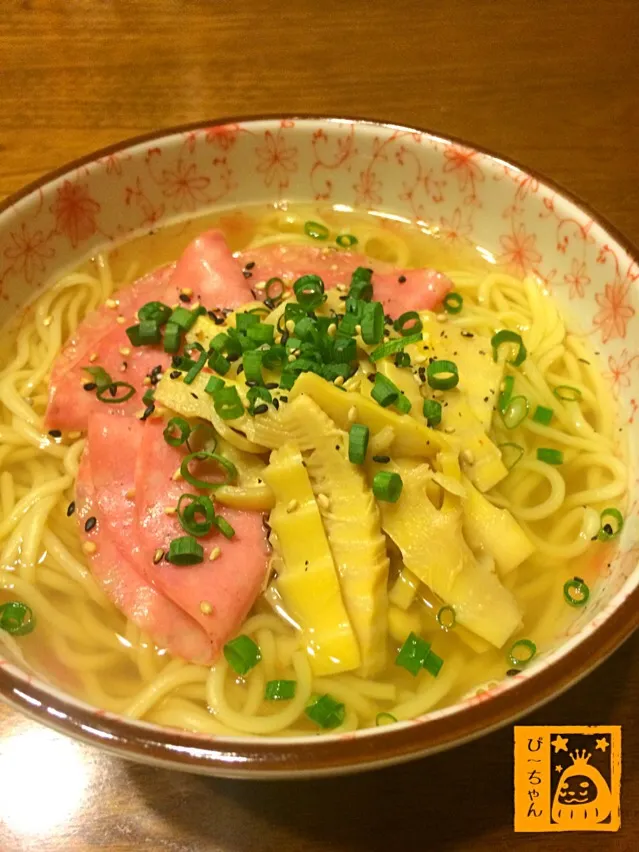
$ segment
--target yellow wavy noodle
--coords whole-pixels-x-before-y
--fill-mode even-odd
[[[244,734],[295,737],[318,731],[303,712],[312,694],[327,692],[347,706],[337,733],[375,724],[377,713],[390,712],[398,719],[410,719],[476,690],[480,684],[500,678],[508,666],[503,651],[474,652],[451,631],[442,633],[419,595],[403,617],[420,622],[445,664],[436,680],[423,671],[416,679],[392,664],[398,643],[388,636],[391,664],[372,681],[348,673],[315,679],[293,626],[271,609],[272,590],[267,591],[241,629],[259,644],[263,661],[242,679],[234,675],[223,656],[210,669],[171,658],[112,606],[87,569],[74,518],[66,515],[85,440],[75,432],[55,441],[43,428],[49,371],[62,346],[87,314],[124,285],[168,258],[177,256],[194,234],[218,220],[210,216],[119,247],[109,258],[101,255],[39,292],[29,306],[5,328],[0,390],[0,600],[19,598],[34,608],[38,629],[19,643],[5,637],[39,671],[94,704],[136,718],[212,735]],[[339,234],[353,233],[359,241],[354,249],[399,267],[432,265],[449,275],[464,298],[464,311],[445,320],[456,327],[489,337],[502,326],[522,332],[529,356],[520,369],[507,368],[517,392],[529,398],[531,415],[537,404],[554,408],[553,422],[545,427],[529,418],[510,431],[495,414],[491,436],[498,443],[515,442],[525,449],[525,459],[488,495],[494,504],[510,509],[535,545],[535,554],[503,579],[525,613],[522,631],[543,647],[570,615],[560,592],[565,579],[595,564],[599,513],[609,505],[622,506],[628,476],[606,383],[583,338],[568,334],[555,305],[535,280],[518,280],[486,262],[480,250],[452,248],[414,228],[376,216],[296,206],[245,215],[253,247],[282,243],[328,247]],[[285,703],[264,700],[265,683],[282,678],[297,680],[296,697]],[[219,420],[219,433],[238,450],[259,454],[262,447]],[[554,447],[564,451],[565,463],[556,469],[535,460],[537,447]],[[373,367],[363,359],[357,374],[346,382],[347,390],[369,389],[365,378]],[[311,219],[328,230],[326,241],[314,241],[303,227]],[[559,400],[552,391],[560,384],[579,389],[579,401]],[[373,451],[381,454],[394,438],[391,432],[375,436]],[[280,307],[266,320],[275,324],[283,311]],[[595,580],[596,565],[586,580]]]

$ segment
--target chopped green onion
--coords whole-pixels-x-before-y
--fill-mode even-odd
[[[159,325],[155,322],[150,320],[143,320],[137,325],[130,326],[126,329],[126,333],[132,345],[136,347],[155,344],[160,342],[162,338]]]
[[[503,415],[506,411],[512,397],[514,386],[514,376],[507,376],[504,378],[502,390],[499,397],[498,404],[498,410]]]
[[[586,604],[590,596],[590,590],[586,583],[581,578],[575,577],[566,582],[563,587],[563,592],[566,602],[572,606],[578,607]]]
[[[348,297],[367,302],[371,300],[373,295],[373,291],[372,278],[373,270],[365,267],[358,267],[352,274]]]
[[[343,363],[339,364],[330,364],[324,365],[321,369],[321,375],[328,381],[333,382],[338,376],[342,376],[345,379],[349,378],[353,372],[353,368],[348,364]]]
[[[149,320],[154,322],[158,325],[162,325],[166,323],[171,315],[173,309],[159,301],[151,301],[142,306],[138,311],[138,318],[141,320]]]
[[[381,374],[376,372],[374,385],[370,395],[381,407],[387,407],[395,403],[399,395],[399,390],[393,382]]]
[[[164,331],[163,346],[165,351],[171,354],[174,354],[178,352],[181,345],[182,337],[182,330],[176,323],[169,322],[165,327]]]
[[[307,314],[306,313],[305,309],[299,304],[292,302],[285,305],[284,318],[285,322],[291,320],[295,323]],[[280,331],[284,332],[285,328],[280,328]]]
[[[136,393],[135,389],[130,383],[118,381],[112,383],[106,388],[98,389],[96,395],[100,401],[111,404],[119,404],[127,401]],[[127,388],[122,396],[118,396],[117,388]],[[108,397],[104,395],[108,393]]]
[[[297,376],[296,374],[289,370],[283,371],[280,377],[279,384],[280,388],[284,390],[291,390],[296,380]]]
[[[241,635],[225,644],[223,650],[224,656],[230,667],[239,675],[245,675],[261,661],[261,652],[259,647],[248,635]]]
[[[259,316],[249,312],[241,312],[236,314],[235,321],[237,331],[247,331],[252,327],[260,323]]]
[[[297,682],[293,680],[273,680],[266,683],[264,699],[273,701],[290,700],[294,698],[296,693]]]
[[[35,627],[35,618],[30,607],[18,601],[11,601],[0,605],[0,628],[11,635],[16,636],[20,636],[25,635],[33,631]]]
[[[443,298],[443,306],[446,312],[452,314],[457,314],[461,312],[463,305],[463,297],[458,292],[450,292]]]
[[[498,449],[500,449],[504,465],[509,471],[522,459],[524,452],[524,448],[519,444],[511,442],[506,442],[498,445]]]
[[[437,623],[445,630],[449,630],[455,627],[456,623],[456,614],[454,608],[449,605],[445,605],[437,611],[436,617]]]
[[[177,447],[187,442],[192,430],[190,425],[183,417],[175,416],[169,420],[163,432],[164,439],[169,446]],[[176,429],[179,434],[174,434]]]
[[[272,396],[270,392],[267,388],[260,386],[250,387],[247,393],[247,400],[249,403],[249,413],[254,414],[255,404],[258,400],[270,404],[272,403]]]
[[[178,326],[182,331],[186,332],[190,330],[195,323],[199,315],[199,311],[191,311],[179,306],[173,310],[169,320],[169,322]]]
[[[277,302],[281,300],[283,296],[285,287],[284,281],[280,278],[276,277],[272,277],[266,282],[265,291],[266,298],[274,302]]]
[[[405,669],[415,677],[422,668],[430,652],[431,647],[429,643],[422,639],[413,632],[411,632],[402,646],[395,660],[395,665]]]
[[[563,451],[549,448],[538,448],[537,451],[536,456],[539,461],[552,465],[559,465],[563,463],[564,456],[563,455]]]
[[[278,344],[270,347],[262,352],[262,363],[265,368],[272,369],[283,366],[286,361],[286,351],[284,346]]]
[[[224,356],[214,351],[209,357],[208,362],[208,366],[215,372],[222,376],[227,374],[230,370],[231,362]]]
[[[402,351],[406,346],[420,342],[422,339],[422,333],[417,333],[387,341],[372,351],[369,356],[370,360],[375,362],[382,358]]]
[[[217,352],[221,354],[229,342],[229,337],[227,333],[220,332],[213,337],[209,343],[209,349]]]
[[[214,395],[222,388],[224,387],[224,380],[216,376],[211,376],[208,381],[205,387],[205,392],[209,394]]]
[[[143,395],[142,400],[145,406],[148,406],[155,402],[155,392],[153,388],[148,388]]]
[[[356,341],[352,338],[342,338],[344,337],[335,339],[333,346],[333,360],[340,362],[345,362],[350,363],[356,359],[357,351],[357,346]]]
[[[216,391],[213,397],[215,410],[220,417],[224,420],[236,419],[240,417],[245,413],[240,397],[236,388],[232,386],[226,386]]]
[[[527,639],[519,639],[511,647],[508,653],[508,658],[511,664],[515,667],[529,663],[535,655],[537,650],[535,643]]]
[[[233,538],[235,534],[235,530],[231,524],[223,517],[220,515],[216,515],[213,522],[214,526],[228,539]]]
[[[559,399],[563,401],[576,401],[581,399],[582,395],[581,391],[575,387],[567,385],[562,385],[554,388],[553,393]]]
[[[316,335],[315,321],[310,316],[305,316],[296,323],[294,332],[296,337],[303,341],[311,341]]]
[[[350,248],[358,243],[357,239],[354,235],[350,234],[341,234],[336,237],[336,243],[339,247],[344,248]]]
[[[216,453],[204,450],[199,450],[184,457],[180,466],[180,472],[183,478],[195,488],[206,489],[216,489],[223,485],[232,484],[237,480],[238,472],[234,464],[224,456]],[[198,478],[192,474],[189,468],[189,463],[194,460],[197,461],[211,461],[217,464],[225,472],[225,479],[220,482],[213,482]]]
[[[435,427],[441,422],[442,416],[442,408],[441,403],[435,400],[425,399],[423,403],[423,415],[426,419],[428,427]]]
[[[395,716],[387,712],[379,712],[376,717],[376,726],[384,726],[395,723],[398,721]]]
[[[454,362],[446,360],[436,360],[429,363],[426,370],[428,383],[431,388],[439,390],[448,390],[456,387],[459,381],[458,368]]]
[[[507,361],[515,366],[520,366],[525,360],[527,355],[527,351],[522,339],[521,335],[513,331],[506,329],[502,329],[491,338],[491,343],[493,351],[493,359],[497,363],[499,349],[502,344],[508,344],[513,343],[518,345],[518,350],[514,359]]]
[[[315,699],[311,704],[306,707],[305,712],[309,719],[324,729],[332,729],[337,727],[344,721],[345,715],[345,705],[337,701],[327,694],[325,694]]]
[[[270,344],[274,341],[274,326],[267,323],[260,323],[249,328],[247,332],[248,337],[259,345]]]
[[[533,421],[542,425],[549,425],[552,419],[554,414],[553,409],[545,406],[538,405],[536,408],[532,418]]]
[[[361,424],[355,423],[350,427],[349,434],[349,444],[348,451],[349,461],[354,464],[363,464],[365,460],[369,441],[369,428]]]
[[[411,362],[410,357],[407,352],[398,352],[395,356],[394,362],[395,366],[402,368],[409,367],[411,366]]]
[[[202,351],[196,363],[192,366],[184,377],[184,383],[188,385],[192,383],[204,367],[207,361],[208,353],[204,351]]]
[[[314,310],[322,305],[325,300],[324,285],[323,281],[318,275],[305,275],[296,280],[293,286],[295,295],[299,304],[304,310],[309,311]]]
[[[202,546],[191,536],[184,536],[171,540],[169,548],[169,552],[166,559],[173,564],[183,566],[191,565],[201,563],[204,555]]]
[[[378,471],[373,478],[373,492],[375,497],[379,500],[393,503],[397,502],[402,492],[403,484],[401,477],[397,472]]]
[[[329,230],[325,225],[312,221],[307,221],[304,226],[304,231],[306,235],[314,239],[321,240],[326,240],[329,235]]]
[[[603,510],[600,517],[601,521],[601,527],[596,537],[601,541],[606,541],[619,535],[624,525],[624,520],[620,511],[615,508],[611,507]],[[606,518],[612,518],[615,522],[615,527],[606,520]]]
[[[430,649],[423,663],[423,667],[431,676],[436,677],[438,676],[444,663],[443,659]]]
[[[90,366],[81,368],[91,375],[98,390],[109,387],[113,382],[112,377],[100,366]]]
[[[383,337],[384,327],[384,313],[382,304],[379,302],[370,302],[365,304],[361,319],[361,333],[363,341],[367,344],[375,344],[381,341]]]
[[[246,376],[247,381],[256,382],[259,384],[263,384],[262,367],[262,352],[258,350],[253,350],[255,351],[246,352],[243,359],[245,378]]]
[[[529,401],[524,395],[518,395],[511,398],[504,412],[501,414],[504,425],[509,429],[513,429],[522,423],[527,416],[529,409]]]
[[[393,326],[396,331],[402,335],[402,337],[407,337],[417,333],[421,333],[423,326],[420,318],[418,312],[414,311],[409,311],[404,313],[395,321]]]
[[[401,391],[394,404],[397,409],[401,414],[405,414],[409,413],[412,407],[412,404],[409,399]]]
[[[209,497],[205,495],[198,495],[185,493],[180,496],[177,506],[177,515],[183,529],[190,535],[197,537],[205,535],[210,531],[215,519],[215,511],[213,503]],[[182,510],[182,503],[186,500],[192,501]],[[197,520],[198,515],[203,516],[204,520]]]

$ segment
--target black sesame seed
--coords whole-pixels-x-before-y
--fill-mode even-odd
[[[273,401],[273,405],[276,410],[280,409],[279,408],[279,401],[276,397]]]
[[[191,396],[195,399],[198,400],[199,398],[197,394],[193,392],[191,392]]]
[[[226,357],[228,361],[232,363],[237,361],[240,358],[239,354],[232,353],[228,353]]]
[[[246,386],[249,387],[253,387],[258,385],[258,382],[255,380],[246,380]]]
[[[377,456],[373,456],[373,461],[374,461],[381,464],[385,464],[390,462],[390,457],[386,455],[375,455]]]
[[[181,375],[181,371],[177,370],[173,370],[170,374],[170,378],[172,379],[176,379],[180,377]]]
[[[244,370],[244,365],[242,364],[240,364],[237,369],[237,375],[240,375]]]
[[[288,331],[284,331],[281,336],[281,342],[280,340],[281,345],[285,345],[288,340],[290,336],[290,335]]]
[[[254,414],[258,415],[261,414],[266,413],[268,410],[268,405],[263,403],[254,408]]]
[[[349,298],[348,297],[347,295],[341,295],[343,296],[339,296],[339,300],[344,301],[345,301]]]
[[[96,390],[97,386],[98,385],[94,382],[91,382],[84,384],[83,387],[85,391],[91,391]]]
[[[265,384],[266,389],[271,390],[276,389],[279,387],[278,383],[274,382],[269,382]]]
[[[155,410],[155,405],[156,404],[152,403],[147,406],[142,415],[141,420],[145,421]]]
[[[245,269],[244,271],[243,269],[243,274],[245,278],[245,279],[249,279],[252,277],[252,273],[249,271]]]
[[[252,270],[255,266],[255,261],[250,261],[246,263],[245,268],[247,270]]]
[[[400,275],[398,279],[398,283],[402,284],[406,282],[406,276],[402,275]]]
[[[159,364],[152,368],[150,372],[150,376],[152,377],[161,373],[163,369],[163,365]]]
[[[463,330],[461,333],[461,335],[466,338],[473,338],[474,336],[474,334],[472,332]]]
[[[286,403],[288,402],[288,396],[281,396],[280,399],[281,402]]]
[[[85,532],[89,532],[95,527],[97,523],[97,518],[94,516],[90,516],[86,521],[84,526]]]
[[[522,671],[521,670],[514,668],[513,668],[506,671],[506,675],[510,677],[514,676],[520,673]]]
[[[74,514],[76,507],[75,501],[73,501],[68,505],[66,515],[67,513],[67,517],[71,517]]]
[[[180,293],[179,296],[180,301],[184,303],[190,303],[192,298],[188,295],[184,293]]]
[[[367,375],[367,379],[372,383],[376,382],[375,381],[375,375],[371,373]]]
[[[612,535],[613,533],[613,529],[611,524],[607,523],[603,526],[603,531],[608,535]]]
[[[276,306],[275,301],[271,298],[267,297],[264,301],[264,305],[270,309],[273,310]]]
[[[112,397],[116,397],[117,393],[117,387],[113,384],[108,387],[109,393]]]
[[[60,430],[54,429],[48,431],[49,436],[53,437],[54,438],[60,438],[62,434]]]
[[[128,366],[128,362],[126,361],[122,361],[121,367],[123,371],[127,371],[126,370]]]

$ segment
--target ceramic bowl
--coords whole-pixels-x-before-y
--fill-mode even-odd
[[[586,334],[618,399],[621,422],[632,426],[639,406],[639,268],[636,252],[620,234],[582,203],[552,183],[496,155],[430,132],[371,121],[317,117],[264,117],[210,121],[129,140],[79,160],[39,180],[0,205],[0,307],[4,316],[17,309],[46,281],[75,266],[92,253],[133,235],[212,208],[260,202],[309,201],[370,208],[427,224],[449,243],[472,242],[517,274],[534,273],[554,295],[573,328]],[[258,777],[327,774],[390,764],[450,747],[509,722],[561,692],[603,661],[639,623],[639,526],[636,509],[639,491],[633,475],[630,485],[629,510],[617,554],[575,622],[529,669],[458,703],[409,722],[343,735],[297,739],[223,738],[187,734],[133,721],[94,709],[20,669],[16,661],[0,660],[0,695],[18,709],[59,730],[132,759],[209,774]],[[635,437],[631,442],[631,464],[634,470]]]

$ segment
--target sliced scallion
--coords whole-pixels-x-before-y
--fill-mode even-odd
[[[564,457],[563,451],[557,449],[547,448],[538,448],[537,451],[536,456],[539,461],[552,465],[562,465]]]
[[[191,536],[184,536],[171,540],[167,560],[173,564],[183,566],[197,564],[203,562],[203,547]]]
[[[245,675],[261,661],[261,652],[259,647],[248,635],[240,635],[224,645],[223,651],[225,659],[236,674]]]
[[[247,381],[256,382],[259,384],[263,384],[262,367],[262,360],[263,356],[261,351],[257,350],[253,350],[245,353],[243,359],[245,378],[246,376]]]
[[[562,385],[554,388],[553,393],[559,399],[563,401],[578,401],[582,396],[581,391],[575,387],[567,385]]]
[[[439,609],[436,615],[437,623],[445,630],[449,630],[454,628],[456,623],[456,614],[454,608],[448,604]]]
[[[516,667],[529,663],[536,654],[537,650],[535,643],[527,639],[519,639],[511,647],[508,653],[508,658],[511,664]]]
[[[441,403],[435,400],[425,399],[423,403],[423,414],[429,427],[435,427],[441,422],[442,416],[442,408]]]
[[[173,416],[168,422],[163,432],[164,441],[171,446],[177,447],[187,442],[192,430],[190,425],[184,418],[177,416]]]
[[[164,351],[173,354],[178,352],[181,345],[182,337],[182,329],[176,323],[168,322],[164,329],[163,345]]]
[[[207,363],[208,353],[204,351],[202,351],[197,361],[189,370],[184,377],[184,383],[188,385],[192,383]]]
[[[498,360],[499,348],[504,344],[515,344],[519,347],[514,359],[507,361],[515,366],[520,366],[525,360],[527,355],[527,351],[522,339],[521,335],[513,331],[506,329],[502,329],[491,338],[491,343],[493,351],[493,358],[496,363]]]
[[[35,619],[32,609],[24,603],[17,601],[10,601],[0,605],[0,629],[1,629],[13,636],[20,636],[29,634],[35,629]]]
[[[381,407],[387,407],[395,403],[399,395],[399,390],[393,382],[380,373],[376,373],[374,385],[370,395]]]
[[[172,309],[163,303],[158,301],[151,301],[142,306],[138,311],[138,318],[141,320],[150,320],[160,325],[165,324],[171,315]]]
[[[606,541],[618,536],[623,528],[624,524],[624,520],[620,511],[612,506],[603,510],[600,517],[601,527],[596,537],[601,541]],[[611,522],[614,521],[614,527]]]
[[[102,402],[110,404],[119,404],[128,401],[136,392],[134,387],[130,383],[118,381],[112,383],[108,386],[97,390],[96,397]],[[119,391],[120,388],[125,389],[121,395]]]
[[[358,242],[357,238],[354,235],[346,233],[348,234],[341,234],[336,237],[336,244],[342,248],[350,248],[357,244]]]
[[[238,474],[237,468],[231,461],[221,454],[204,450],[198,450],[185,456],[180,466],[180,472],[183,478],[195,488],[206,489],[217,489],[223,485],[232,484],[237,480]],[[189,466],[192,461],[211,462],[215,463],[224,472],[225,477],[222,481],[214,482],[208,480],[200,479],[191,472]]]
[[[520,425],[528,415],[529,407],[529,401],[524,395],[517,395],[510,399],[506,408],[501,414],[503,422],[507,429],[513,429]]]
[[[422,335],[421,332],[398,338],[387,341],[372,351],[369,356],[370,360],[375,362],[383,358],[402,351],[407,346],[412,344],[419,343],[422,339]]]
[[[524,453],[524,448],[519,444],[512,442],[506,442],[498,445],[498,449],[501,451],[502,459],[505,467],[510,470],[520,461]]]
[[[363,341],[367,344],[375,344],[380,342],[383,338],[384,326],[384,313],[382,303],[372,301],[365,304],[361,319],[361,333]]]
[[[390,713],[386,712],[379,712],[376,717],[376,726],[384,726],[396,723],[398,721],[396,717]]]
[[[590,596],[590,590],[586,583],[581,578],[575,577],[566,582],[563,587],[564,598],[569,605],[576,607],[582,606],[586,604]]]
[[[225,538],[229,539],[233,538],[235,534],[235,530],[231,524],[223,517],[217,514],[214,519],[213,523],[216,528],[220,531]]]
[[[225,386],[217,390],[213,396],[215,410],[220,417],[224,420],[236,419],[240,417],[244,414],[244,408],[236,388],[232,386]]]
[[[513,394],[514,384],[514,376],[506,376],[504,379],[502,388],[498,402],[498,410],[503,415],[507,409]]]
[[[190,330],[197,320],[199,314],[196,310],[192,311],[179,306],[173,310],[169,319],[169,322],[178,326],[182,331],[186,332]]]
[[[443,306],[446,312],[452,314],[457,314],[461,312],[463,305],[463,297],[457,292],[450,292],[443,298]]]
[[[306,235],[314,239],[321,240],[326,240],[329,235],[329,230],[325,225],[312,221],[306,221],[304,227],[304,231]]]
[[[459,377],[457,365],[453,361],[445,360],[436,360],[429,363],[426,371],[428,384],[431,388],[439,390],[448,390],[456,387],[459,381]]]
[[[408,311],[400,315],[400,316],[393,324],[394,329],[403,337],[407,337],[421,332],[423,327],[420,317],[417,311]]]
[[[109,387],[113,382],[112,377],[100,366],[89,366],[81,368],[92,376],[94,384],[98,390]]]
[[[350,427],[349,434],[349,442],[348,451],[349,461],[354,464],[363,464],[365,460],[369,441],[369,428],[361,424],[355,423]]]
[[[290,700],[294,698],[296,693],[297,682],[293,680],[271,680],[266,683],[264,699],[273,701]]]
[[[411,632],[402,646],[395,660],[395,665],[405,669],[415,677],[422,668],[425,660],[430,652],[431,645],[413,632]]]
[[[325,300],[324,284],[321,278],[316,275],[305,275],[295,281],[293,288],[299,305],[308,311],[314,310],[322,305]]]
[[[177,506],[177,515],[182,527],[189,535],[197,537],[205,535],[211,530],[215,519],[215,509],[212,501],[208,496],[185,493],[180,496]],[[190,501],[184,508],[182,505],[186,500]],[[202,520],[198,520],[199,515]]]
[[[542,425],[549,425],[552,420],[554,413],[552,408],[538,405],[535,410],[532,417],[533,421]]]
[[[345,705],[337,701],[329,695],[327,694],[315,698],[306,708],[305,712],[309,719],[324,729],[332,729],[337,727],[344,721],[345,715]]]
[[[394,503],[398,501],[402,491],[403,485],[401,477],[398,473],[385,471],[379,471],[374,475],[372,487],[374,496],[379,500],[386,502]]]

